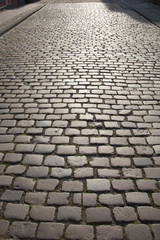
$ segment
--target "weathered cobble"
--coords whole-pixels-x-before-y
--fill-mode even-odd
[[[121,0],[82,0],[40,0],[45,5],[42,9],[0,37],[0,186],[0,239],[77,239],[84,240],[143,239],[147,240],[154,239],[159,240],[160,216],[160,116],[159,110],[160,100],[159,93],[160,63],[159,28],[152,24],[133,10]]]

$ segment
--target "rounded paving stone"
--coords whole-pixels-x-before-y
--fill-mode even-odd
[[[150,230],[148,226],[143,224],[129,224],[125,229],[126,235],[128,240],[152,240],[152,236]]]

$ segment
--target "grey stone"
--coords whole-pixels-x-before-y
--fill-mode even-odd
[[[81,206],[82,202],[82,196],[81,195],[83,194],[79,193],[74,193],[73,196],[73,205],[76,205]]]
[[[110,206],[124,206],[124,202],[121,194],[101,194],[99,197],[99,202],[102,204]]]
[[[76,225],[70,224],[67,229],[66,232],[66,238],[72,240],[78,239],[81,240],[93,240],[94,238],[94,233],[93,228],[92,226],[80,225]]]
[[[158,206],[160,206],[160,193],[152,193],[152,197],[155,205]]]
[[[67,159],[67,163],[72,167],[81,167],[85,165],[87,165],[88,162],[86,156],[68,156]]]
[[[84,167],[86,168],[76,168],[74,172],[74,178],[86,178],[93,177],[93,169],[88,167]]]
[[[56,155],[50,155],[46,157],[44,161],[44,165],[49,166],[59,167],[63,167],[64,165],[64,158]]]
[[[150,158],[144,157],[136,157],[138,158],[133,158],[133,161],[136,167],[139,167],[152,166],[153,164]]]
[[[114,157],[116,158],[111,158],[111,166],[114,167],[130,167],[131,165],[131,159],[129,158],[123,157],[125,158],[119,157]]]
[[[0,236],[2,236],[6,234],[8,229],[9,223],[7,220],[0,220]]]
[[[57,154],[60,155],[75,155],[76,154],[76,150],[75,146],[71,145],[58,145],[57,150]]]
[[[120,173],[119,170],[113,169],[108,169],[104,168],[106,169],[98,169],[98,177],[102,178],[106,177],[107,178],[119,178],[120,177]]]
[[[79,149],[79,154],[82,155],[93,155],[97,154],[97,147],[91,146],[80,146]]]
[[[44,154],[49,154],[53,153],[55,149],[55,145],[51,144],[37,144],[35,149],[35,153]]]
[[[160,168],[156,167],[158,168],[144,168],[145,173],[147,178],[152,179],[158,179],[160,176]]]
[[[37,224],[32,222],[25,222],[27,221],[22,222],[18,221],[14,221],[16,222],[13,222],[10,228],[10,234],[12,237],[25,238],[34,238],[36,235]]]
[[[8,203],[5,209],[4,214],[5,218],[10,218],[21,220],[25,220],[27,214],[29,210],[29,206],[25,204],[16,204]]]
[[[154,180],[149,180],[151,179],[146,180],[140,179],[142,180],[137,180],[136,182],[137,186],[140,191],[152,191],[157,189],[156,181]]]
[[[46,197],[47,194],[43,192],[30,192],[26,193],[25,197],[25,201],[26,203],[35,204],[44,204]]]
[[[28,153],[33,152],[33,151],[35,147],[35,145],[33,144],[17,144],[16,149],[15,151],[18,152],[24,153]]]
[[[86,207],[92,207],[96,205],[97,203],[97,194],[93,193],[83,193],[83,206]]]
[[[50,142],[50,138],[49,137],[41,136],[35,136],[34,138],[33,136],[32,142],[35,143],[39,143],[46,144]]]
[[[109,159],[106,157],[93,157],[91,161],[89,162],[92,167],[110,167]]]
[[[32,166],[28,168],[26,175],[27,177],[31,177],[35,178],[42,177],[42,178],[47,177],[49,169],[47,168],[49,167],[38,166],[38,167],[36,166]]]
[[[30,165],[40,166],[42,163],[43,159],[43,155],[33,154],[26,154],[23,160],[23,164]]]
[[[110,209],[109,209],[105,207],[95,207],[97,208],[90,207],[92,208],[87,208],[86,211],[86,219],[87,223],[103,223],[110,222],[111,224],[112,220],[111,213]]]
[[[109,155],[114,154],[114,148],[111,146],[99,146],[98,149],[99,154],[103,155],[107,155],[105,154]]]
[[[38,206],[37,206],[32,206],[31,210],[30,211],[30,215],[31,219],[35,220],[36,221],[53,221],[55,216],[55,207]]]
[[[0,200],[8,202],[12,201],[10,202],[20,201],[22,197],[23,193],[23,191],[18,191],[12,190],[14,191],[10,190],[5,190],[1,197],[0,196]]]
[[[143,206],[136,208],[138,209],[138,213],[139,217],[142,222],[145,221],[156,221],[154,222],[160,221],[160,209],[154,208],[152,207]]]
[[[117,240],[121,240],[123,239],[123,235],[122,228],[121,226],[109,226],[101,225],[103,226],[98,226],[96,227],[97,233],[96,232],[97,240],[107,239],[105,240],[111,240],[115,239]]]
[[[39,239],[52,239],[56,240],[61,239],[61,236],[62,238],[64,228],[64,224],[60,223],[49,223],[45,222],[47,223],[42,222],[42,224],[41,222],[38,228],[37,237]]]
[[[150,230],[148,226],[143,224],[128,224],[126,228],[125,229],[126,235],[128,240],[147,240],[145,239],[149,240],[152,240],[152,236]]]
[[[154,234],[155,240],[159,240],[160,232],[160,224],[152,224],[152,230]]]
[[[58,144],[69,144],[69,142],[70,138],[66,136],[56,136],[52,137],[51,143]]]
[[[57,217],[58,221],[71,221],[80,222],[81,220],[81,208],[77,207],[67,206],[63,206],[58,208],[58,213]]]
[[[92,192],[99,192],[110,191],[110,189],[111,185],[109,180],[107,179],[87,179],[87,191]]]
[[[14,177],[2,175],[0,177],[0,184],[1,188],[3,186],[6,186],[4,187],[11,185],[13,178]]]
[[[83,183],[79,181],[75,181],[69,180],[71,181],[64,181],[62,185],[62,191],[71,192],[82,192],[83,188]]]
[[[124,207],[115,207],[113,210],[113,212],[116,222],[133,222],[137,220],[137,216],[134,208],[130,207],[126,207],[128,206]]]
[[[51,192],[50,194],[49,192],[47,203],[49,205],[53,205],[51,204],[58,205],[67,205],[69,201],[69,197],[70,195],[69,193],[57,192]]]
[[[135,146],[135,148],[137,152],[138,155],[143,155],[148,156],[153,154],[154,152],[152,148],[147,146]]]
[[[137,169],[127,168],[123,168],[122,171],[125,179],[126,178],[134,178],[132,179],[142,178],[142,173],[141,169]]]
[[[5,173],[7,174],[10,174],[21,175],[25,172],[26,168],[25,166],[19,164],[19,165],[10,166],[6,169]]]
[[[134,156],[135,154],[135,152],[133,148],[131,147],[117,147],[116,150],[118,155],[125,156]]]
[[[37,188],[37,190],[50,191],[54,191],[57,186],[58,186],[59,182],[57,179],[39,179],[37,182],[36,190]]]
[[[67,169],[66,168],[62,168],[54,167],[53,169],[52,167],[51,177],[58,178],[59,179],[66,178],[71,176],[72,172],[71,168]]]
[[[22,158],[22,154],[14,153],[9,153],[5,154],[5,156],[3,161],[5,162],[12,163],[20,163]]]
[[[112,180],[112,185],[114,190],[121,191],[133,191],[135,188],[132,180],[126,179],[122,180],[124,179],[119,179],[121,180]]]
[[[17,177],[15,180],[13,185],[14,189],[30,190],[34,190],[33,189],[35,185],[36,181],[35,181],[32,179],[24,177]]]
[[[12,151],[14,148],[14,144],[12,143],[0,143],[0,150],[1,152],[6,151]]]
[[[124,194],[126,195],[126,200],[128,204],[133,205],[131,204],[142,205],[150,205],[150,200],[147,193],[135,192],[131,192],[133,193],[128,193]]]

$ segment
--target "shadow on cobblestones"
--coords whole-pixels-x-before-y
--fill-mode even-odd
[[[17,238],[19,239],[100,240],[104,239],[159,240],[160,232],[160,97],[160,62],[159,29],[153,25],[136,19],[137,14],[133,12],[133,17],[125,13],[118,4],[107,5],[118,9],[113,11],[102,2],[97,2],[66,3],[62,1],[54,4],[49,3],[42,9],[35,14],[0,38],[0,181],[0,238],[5,239]]]

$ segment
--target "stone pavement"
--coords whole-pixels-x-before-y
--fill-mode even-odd
[[[43,6],[43,4],[39,2],[35,2],[35,3],[24,5],[16,8],[10,9],[4,8],[1,10],[0,11],[0,36],[11,29],[17,25],[21,22],[25,20],[25,19],[33,14],[37,11],[41,9]]]
[[[16,27],[0,37],[0,134],[0,235],[2,240],[20,239],[103,240],[115,239],[142,240],[160,239],[160,111],[160,29],[117,0],[110,0],[103,2],[96,0],[57,0],[57,2],[48,2],[45,7]]]

